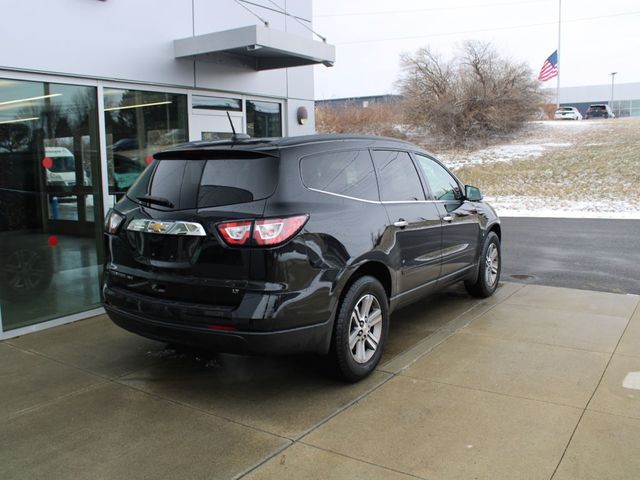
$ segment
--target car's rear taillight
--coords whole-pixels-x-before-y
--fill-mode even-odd
[[[125,217],[114,210],[110,209],[107,214],[105,219],[104,230],[108,233],[113,235],[117,234],[119,229],[123,222]]]
[[[273,246],[281,244],[293,238],[302,228],[309,217],[308,214],[287,217],[227,222],[217,225],[217,229],[225,242],[231,246]]]
[[[253,224],[253,220],[248,220],[244,221],[236,221],[223,223],[217,226],[218,231],[226,243],[234,246],[241,245],[245,245],[249,239]]]
[[[299,215],[290,217],[280,218],[264,219],[256,220],[254,228],[253,237],[256,245],[261,246],[271,246],[284,243],[298,233],[309,217],[308,215]]]

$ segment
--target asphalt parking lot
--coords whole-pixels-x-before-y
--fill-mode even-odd
[[[631,220],[504,217],[503,222],[503,248],[504,262],[503,279],[536,284],[621,293],[640,294],[640,220]]]
[[[0,406],[0,466],[3,478],[98,478],[105,479],[280,478],[577,479],[635,479],[640,468],[640,383],[630,372],[640,372],[640,317],[638,296],[509,283],[502,284],[492,299],[474,300],[455,288],[393,314],[388,350],[376,372],[363,382],[348,385],[331,378],[316,357],[274,358],[246,357],[174,350],[118,329],[102,316],[0,343]]]

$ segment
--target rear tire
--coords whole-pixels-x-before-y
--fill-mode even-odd
[[[491,296],[497,288],[500,278],[502,261],[501,252],[500,240],[495,232],[489,232],[484,241],[479,260],[478,277],[473,281],[465,280],[465,287],[468,293],[479,298],[485,298]]]
[[[353,382],[363,379],[371,373],[380,361],[388,332],[389,320],[388,300],[385,290],[378,280],[370,276],[364,276],[357,279],[348,289],[339,306],[335,322],[330,355],[341,378]]]

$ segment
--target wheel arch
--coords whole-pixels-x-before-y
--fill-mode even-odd
[[[501,242],[502,238],[502,231],[500,223],[496,222],[489,226],[487,230],[487,234],[490,232],[495,232]]]
[[[356,267],[346,280],[344,284],[341,288],[340,297],[340,302],[341,302],[349,288],[357,279],[366,276],[371,276],[377,279],[383,287],[387,296],[387,302],[391,298],[393,289],[392,276],[388,267],[382,262],[375,260],[367,260]]]

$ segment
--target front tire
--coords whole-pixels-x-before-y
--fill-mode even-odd
[[[364,276],[357,279],[348,289],[339,307],[334,326],[334,331],[331,350],[330,354],[339,374],[343,379],[354,382],[363,379],[371,373],[380,361],[388,332],[389,318],[388,299],[384,289],[378,280],[370,276]]]
[[[485,298],[491,296],[497,288],[500,278],[502,261],[500,240],[495,232],[489,232],[484,241],[479,261],[478,275],[476,281],[465,281],[465,287],[470,295],[480,298]]]

